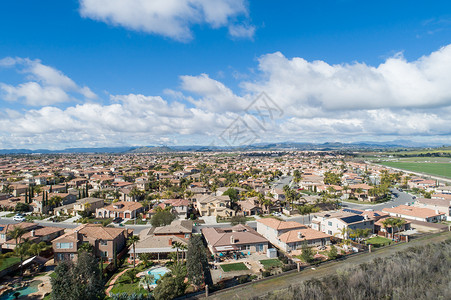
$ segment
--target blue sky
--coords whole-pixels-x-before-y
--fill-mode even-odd
[[[298,141],[303,142],[389,140],[406,139],[451,145],[451,92],[447,79],[451,74],[451,5],[448,1],[360,1],[343,0],[327,1],[164,0],[100,0],[42,1],[3,1],[0,7],[0,148],[54,148],[97,146],[179,144],[232,144],[249,141]],[[282,113],[265,124],[246,108],[263,92]],[[230,126],[239,119],[249,139],[230,136]]]

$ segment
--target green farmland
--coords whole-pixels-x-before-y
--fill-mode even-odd
[[[397,168],[409,171],[422,173],[439,176],[444,177],[451,178],[451,163],[434,163],[400,162],[380,162],[380,164],[390,167]]]

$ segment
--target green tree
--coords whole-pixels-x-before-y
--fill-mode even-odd
[[[77,262],[75,263],[64,261],[60,262],[55,269],[55,276],[51,278],[52,290],[51,296],[53,300],[75,300],[82,299],[91,300],[104,298],[104,289],[103,282],[100,275],[100,271],[98,267],[98,262],[93,255],[82,251],[78,256]]]
[[[186,285],[183,277],[177,277],[173,276],[169,273],[165,274],[159,281],[157,286],[153,292],[153,295],[156,300],[162,300],[173,299],[183,295],[186,289]]]
[[[174,214],[173,214],[169,211],[164,210],[160,211],[157,211],[152,217],[150,222],[153,227],[158,227],[163,226],[170,225],[175,218]]]
[[[244,216],[233,216],[231,219],[231,225],[234,226],[240,224],[246,224],[246,217]]]
[[[310,263],[312,260],[313,262],[313,252],[311,248],[312,247],[309,247],[307,242],[305,241],[302,245],[301,249],[302,251],[301,255],[300,255],[302,260],[308,263]]]
[[[14,210],[17,212],[26,212],[30,211],[30,205],[26,203],[20,202],[18,202],[15,207]]]
[[[154,275],[150,274],[147,274],[142,277],[141,277],[140,281],[140,285],[143,285],[141,286],[146,287],[149,292],[151,291],[151,287],[153,284],[155,279]]]
[[[129,237],[127,243],[128,246],[132,246],[133,248],[133,268],[135,268],[136,260],[136,255],[135,248],[137,241],[138,243],[140,239],[139,236],[135,235],[133,235]]]
[[[337,249],[333,244],[332,246],[331,244],[330,249],[328,253],[328,258],[332,260],[337,258],[338,257],[338,253]]]
[[[200,235],[193,235],[190,239],[188,244],[187,251],[187,270],[188,278],[192,284],[198,287],[207,282],[209,282],[210,278],[207,255]]]

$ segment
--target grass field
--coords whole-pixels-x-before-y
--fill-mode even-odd
[[[366,239],[366,244],[370,244],[380,246],[382,246],[390,244],[392,241],[389,239],[384,237],[378,236],[376,237],[371,238],[367,240]]]
[[[18,257],[9,257],[4,259],[0,266],[0,271],[5,269],[15,264],[20,262],[20,258]]]
[[[248,268],[243,264],[245,263],[233,263],[231,264],[227,264],[221,265],[221,269],[222,268],[224,272],[237,271],[248,270]]]
[[[451,178],[451,163],[427,163],[405,162],[380,162],[380,164],[390,167],[397,168],[409,171],[424,173],[432,175],[440,176],[444,177]]]
[[[269,268],[275,266],[281,266],[282,264],[282,262],[278,259],[268,259],[264,260],[260,260],[260,262],[265,268]]]

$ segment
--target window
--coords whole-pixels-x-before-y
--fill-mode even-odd
[[[56,246],[57,249],[72,249],[73,247],[73,243],[71,242],[69,243],[57,243]]]
[[[332,231],[329,230],[328,233],[330,235],[332,235]]]
[[[108,257],[108,251],[104,251],[103,255],[104,253],[104,257]]]
[[[190,234],[188,233],[186,233],[185,236],[186,239],[189,239],[190,238]]]
[[[5,239],[5,234],[1,234],[1,239]]]
[[[103,245],[104,246],[108,244],[108,241],[104,240],[100,240],[100,245]]]
[[[332,222],[330,221],[328,221],[328,226],[332,226]]]

